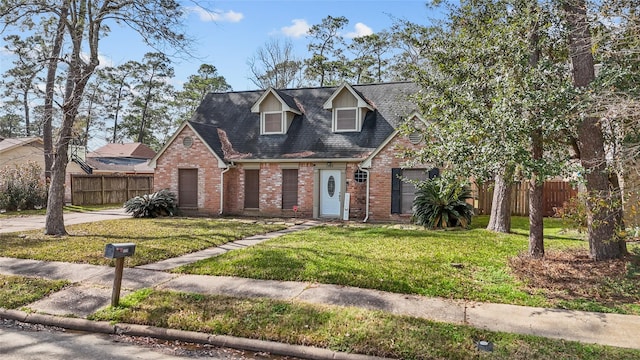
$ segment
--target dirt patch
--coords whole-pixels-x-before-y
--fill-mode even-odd
[[[583,299],[611,305],[617,304],[640,303],[640,289],[637,285],[640,278],[637,270],[640,266],[640,256],[630,255],[622,259],[595,262],[591,259],[587,250],[566,250],[560,251],[547,252],[544,259],[534,259],[521,255],[510,259],[509,264],[516,277],[527,285],[528,290],[532,293],[544,293],[549,300],[572,300]]]

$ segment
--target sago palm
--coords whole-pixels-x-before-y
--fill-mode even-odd
[[[443,178],[435,178],[423,182],[417,185],[416,197],[413,203],[413,212],[412,221],[417,224],[433,229],[440,229],[458,226],[466,228],[470,225],[473,214],[473,206],[465,201],[472,198],[471,191],[467,185],[454,181],[449,181]]]

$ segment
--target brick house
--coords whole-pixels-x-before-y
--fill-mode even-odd
[[[363,85],[277,90],[272,88],[265,90],[208,94],[190,121],[183,123],[169,141],[149,163],[154,169],[154,190],[169,189],[177,194],[180,209],[207,215],[229,214],[237,215],[294,216],[294,207],[300,217],[352,219],[384,221],[408,219],[415,190],[412,184],[401,181],[400,176],[407,178],[423,178],[437,174],[437,169],[426,165],[411,169],[403,168],[405,161],[397,156],[398,149],[425,145],[420,136],[404,136],[396,130],[403,121],[416,121],[416,108],[409,98],[418,90],[414,83],[401,82]]]

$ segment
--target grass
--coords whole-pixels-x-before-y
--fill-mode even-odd
[[[93,315],[91,319],[130,323],[282,342],[327,348],[338,351],[404,359],[616,359],[640,359],[640,351],[498,332],[492,332],[465,326],[433,322],[427,320],[394,315],[384,312],[342,307],[313,305],[305,303],[264,299],[243,299],[221,296],[195,294],[144,289],[124,297],[119,308],[108,308]],[[494,353],[477,351],[476,343],[481,340],[491,341],[494,345]]]
[[[593,300],[598,298],[549,298],[546,290],[527,287],[527,279],[518,279],[509,264],[509,260],[527,249],[528,241],[524,220],[514,219],[514,234],[495,234],[481,228],[485,218],[481,217],[473,229],[468,231],[430,231],[419,229],[400,229],[393,226],[325,226],[287,235],[240,251],[229,252],[218,257],[200,261],[174,270],[183,273],[241,277],[261,279],[315,282],[359,287],[400,293],[532,306],[585,309],[584,300]],[[640,305],[640,289],[636,281],[622,275],[622,279],[611,279],[611,285],[605,291],[621,292],[620,296],[607,296],[597,311],[640,314],[640,306],[630,306],[618,300],[631,301]],[[584,251],[588,245],[575,234],[564,234],[559,220],[549,218],[546,222],[546,251]]]
[[[51,293],[62,289],[69,282],[61,280],[55,281],[29,277],[6,275],[0,275],[0,307],[7,309],[15,309],[32,302],[38,300]]]
[[[41,230],[17,233],[0,234],[0,256],[51,261],[57,261],[103,265],[110,265],[114,260],[104,259],[104,251],[106,243],[136,242],[135,255],[124,262],[126,266],[135,266],[154,262],[219,245],[252,235],[283,229],[285,225],[273,224],[264,224],[229,220],[196,218],[166,218],[146,219],[130,218],[67,226],[68,236],[58,237],[44,235]]]

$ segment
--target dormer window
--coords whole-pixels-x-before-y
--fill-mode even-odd
[[[360,129],[357,119],[358,109],[356,108],[337,108],[339,109],[334,109],[335,127],[334,131],[338,132],[341,131],[359,131]]]
[[[282,112],[265,112],[261,114],[262,118],[261,125],[261,134],[283,134],[283,119]]]
[[[302,114],[293,98],[280,91],[270,88],[264,93],[256,103],[252,106],[251,111],[255,113],[260,113],[260,134],[264,135],[285,134],[293,121],[294,117]]]
[[[361,131],[364,119],[368,111],[373,111],[374,107],[366,101],[361,94],[356,91],[350,85],[346,84],[338,88],[333,94],[325,103],[323,108],[332,111],[332,132],[348,132]]]

